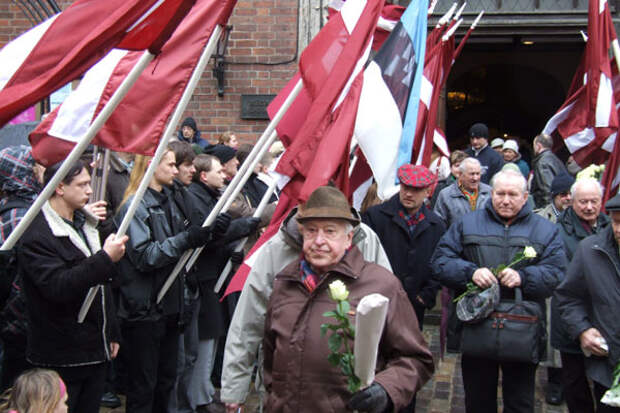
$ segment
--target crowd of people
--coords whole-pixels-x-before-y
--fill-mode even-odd
[[[546,402],[556,405],[565,401],[570,413],[620,411],[599,401],[612,384],[614,368],[620,360],[620,330],[613,317],[620,304],[620,195],[608,200],[602,213],[602,187],[594,177],[575,179],[570,169],[551,151],[552,139],[544,134],[534,137],[531,148],[521,138],[495,138],[489,146],[489,128],[480,122],[469,128],[469,147],[452,151],[443,170],[405,163],[398,170],[399,187],[391,198],[381,201],[371,189],[358,212],[334,186],[319,186],[306,201],[293,209],[277,231],[251,258],[251,266],[242,293],[223,297],[213,290],[228,262],[240,266],[250,245],[238,246],[242,238],[255,242],[277,205],[278,195],[267,193],[274,153],[263,156],[227,212],[219,213],[210,226],[202,225],[252,149],[233,134],[223,134],[216,144],[203,139],[193,118],[187,118],[157,165],[123,237],[117,235],[152,158],[113,154],[105,201],[93,199],[90,164],[77,160],[14,248],[3,256],[6,266],[0,292],[5,303],[0,326],[3,353],[1,386],[6,390],[2,412],[96,413],[101,405],[120,406],[116,392],[126,394],[126,412],[237,412],[244,407],[253,382],[266,412],[415,412],[416,394],[433,375],[436,363],[422,334],[426,310],[442,308],[441,341],[447,351],[460,354],[467,413],[496,413],[500,372],[504,412],[534,413],[536,372],[539,364],[547,369]],[[481,291],[498,291],[502,300],[524,300],[541,310],[544,344],[533,362],[471,351],[463,333],[474,334],[456,301],[462,296],[475,297]],[[368,294],[379,293],[389,299],[385,324],[381,334],[374,381],[358,391],[350,392],[342,368],[327,357],[345,345],[320,335],[325,314],[336,307],[327,286],[338,279],[345,283],[352,321],[357,304]],[[4,242],[60,165],[43,168],[35,163],[28,146],[0,151],[0,236]],[[195,265],[182,271],[159,301],[160,290],[182,255],[195,248],[203,249]],[[91,290],[96,294],[83,320],[84,299]],[[528,248],[533,252],[513,266],[507,264]],[[264,196],[270,202],[260,217],[256,209]]]

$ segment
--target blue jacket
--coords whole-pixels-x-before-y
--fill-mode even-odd
[[[496,214],[491,202],[487,202],[484,208],[465,215],[454,223],[441,239],[434,253],[431,263],[434,276],[442,284],[457,291],[463,291],[472,278],[474,271],[480,267],[494,268],[501,264],[509,264],[518,252],[522,252],[525,246],[532,246],[537,252],[536,258],[522,261],[514,267],[521,277],[524,299],[542,302],[544,298],[551,296],[555,288],[562,280],[567,264],[561,237],[555,225],[534,213],[531,206],[526,203],[510,225],[506,225],[503,219]],[[509,299],[514,296],[513,290],[502,287],[501,296]]]
[[[363,222],[372,228],[377,234],[387,254],[394,273],[401,281],[405,290],[414,306],[419,306],[415,296],[420,296],[428,309],[433,307],[439,286],[432,276],[430,266],[430,259],[436,245],[445,231],[445,226],[442,219],[423,205],[421,210],[426,218],[418,224],[414,230],[413,234],[410,234],[406,222],[399,216],[398,212],[401,207],[398,193],[389,200],[382,204],[369,208],[362,217]]]

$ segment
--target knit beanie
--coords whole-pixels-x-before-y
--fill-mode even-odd
[[[554,197],[559,194],[565,192],[569,191],[575,180],[572,176],[564,172],[561,172],[555,176],[553,180],[551,185],[550,190],[552,197]]]

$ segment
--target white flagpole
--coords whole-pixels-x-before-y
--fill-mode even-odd
[[[277,182],[274,178],[270,184],[267,189],[255,211],[252,217],[260,218],[274,191],[276,187]],[[232,263],[229,258],[226,265],[221,273],[215,286],[214,290],[217,294],[220,290],[225,281],[232,267]],[[246,243],[247,243],[248,237],[241,239],[235,248],[235,252],[239,252],[242,251]]]
[[[615,61],[619,71],[620,73],[620,49],[619,45],[618,40],[616,37],[611,43]]]
[[[436,28],[439,28],[447,23],[451,18],[457,6],[457,3],[453,3],[453,4],[449,10],[439,19],[436,25]]]
[[[259,139],[241,167],[216,204],[203,224],[203,226],[208,226],[212,224],[219,213],[223,210],[224,204],[230,196],[230,204],[234,199],[249,176],[247,172],[253,170],[255,166],[271,144],[277,137],[276,127],[303,87],[303,81],[300,79],[286,99]],[[157,303],[159,303],[187,262],[192,256],[192,266],[202,249],[202,248],[194,250],[189,250],[184,253],[171,273],[158,294]],[[237,187],[242,178],[246,179]],[[262,151],[260,155],[257,155],[259,151]],[[235,194],[231,196],[234,190]],[[187,269],[192,268],[189,265]]]
[[[71,151],[57,172],[41,192],[18,225],[0,248],[0,250],[7,250],[13,247],[29,226],[44,204],[51,196],[62,179],[64,179],[68,171],[75,161],[77,161],[101,127],[102,127],[109,117],[149,63],[155,56],[146,50],[142,55],[137,63],[90,126],[85,134]]]
[[[148,167],[143,178],[121,223],[116,234],[116,238],[118,239],[125,235],[128,227],[142,198],[161,159],[167,150],[168,142],[185,109],[216,46],[222,31],[221,25],[217,25],[211,35],[194,71],[172,116],[168,123],[151,162]],[[90,288],[78,314],[78,322],[82,323],[101,285]]]
[[[465,1],[455,14],[453,18],[454,21],[458,21],[459,20],[462,13],[467,4]]]

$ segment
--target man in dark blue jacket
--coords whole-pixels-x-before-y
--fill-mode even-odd
[[[453,224],[440,241],[432,259],[433,274],[443,285],[456,290],[456,294],[464,290],[469,281],[484,289],[499,281],[501,288],[501,296],[506,299],[514,295],[514,287],[521,287],[524,299],[538,301],[544,309],[544,299],[552,294],[554,289],[560,282],[566,267],[566,258],[558,229],[548,221],[533,213],[531,206],[527,203],[528,195],[525,178],[517,171],[501,171],[494,177],[491,200],[483,208],[465,215]],[[474,357],[462,354],[462,370],[467,413],[478,413],[497,412],[497,390],[499,369],[502,368],[502,378],[504,412],[534,413],[535,364],[497,361],[489,358]],[[518,252],[522,252],[525,246],[532,246],[537,252],[536,257],[522,262],[514,268],[506,268],[495,276],[491,270],[501,264],[509,264]]]
[[[492,177],[501,169],[504,164],[504,161],[501,155],[488,145],[488,138],[489,134],[488,127],[482,123],[476,123],[469,129],[469,135],[471,147],[466,149],[466,153],[470,156],[476,158],[482,166],[482,170],[481,183],[490,184]]]

